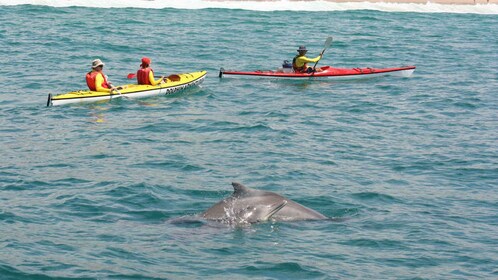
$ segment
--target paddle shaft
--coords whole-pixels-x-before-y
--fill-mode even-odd
[[[124,95],[118,90],[116,89],[115,91],[118,93],[119,97],[123,97],[124,98],[129,99],[129,97]]]
[[[129,97],[122,94],[119,89],[121,87],[115,87],[114,91],[118,93],[119,97],[123,97],[127,99],[129,99]],[[109,83],[110,86],[113,87],[114,87],[113,85]],[[112,89],[111,91],[111,99],[112,97]]]
[[[172,74],[167,77],[167,80],[168,78],[171,81],[179,81],[181,80],[181,76],[180,76],[176,74]],[[136,74],[132,73],[129,73],[127,77],[128,79],[132,79],[136,77]],[[156,78],[162,78],[160,77],[166,78],[166,77],[162,76],[153,76]]]
[[[134,73],[129,73],[127,77],[128,79],[132,79],[136,78],[136,74]],[[162,76],[158,76],[154,75],[154,78],[159,78]]]

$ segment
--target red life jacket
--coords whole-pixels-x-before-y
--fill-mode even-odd
[[[293,59],[293,63],[292,64],[293,68],[296,73],[302,73],[306,72],[306,71],[308,67],[306,62],[302,67],[298,67],[296,63],[297,58],[301,56],[300,55],[296,55]]]
[[[146,68],[142,68],[137,71],[137,78],[138,84],[145,85],[151,85],[151,83],[149,78],[149,74],[152,70],[152,72],[154,71],[150,68],[148,67]]]
[[[99,72],[95,71],[91,71],[86,74],[86,81],[87,85],[91,91],[95,91],[97,90],[96,85],[96,77]],[[107,81],[106,76],[102,74],[104,80],[101,86],[104,88],[110,88],[108,85]]]

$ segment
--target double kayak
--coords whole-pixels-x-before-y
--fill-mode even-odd
[[[200,84],[205,78],[207,71],[199,71],[188,73],[170,75],[165,83],[156,86],[146,85],[130,84],[119,86],[119,90],[112,93],[92,91],[88,90],[82,90],[55,95],[49,94],[48,97],[47,106],[54,106],[74,103],[87,102],[92,102],[106,100],[110,100],[116,98],[137,98],[158,95],[167,95]]]
[[[275,71],[271,70],[243,71],[234,71],[221,68],[219,73],[219,77],[227,76],[248,77],[272,78],[293,79],[309,79],[322,78],[344,80],[375,77],[389,75],[395,75],[403,77],[410,77],[413,73],[416,67],[414,66],[406,66],[391,68],[372,68],[368,67],[364,68],[337,68],[329,66],[323,66],[320,68],[324,71],[311,73],[297,73],[292,71],[292,69],[281,68]]]

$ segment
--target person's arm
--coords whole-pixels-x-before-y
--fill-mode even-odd
[[[311,58],[303,57],[305,63],[315,63],[321,59],[321,55],[318,56],[312,59]]]
[[[154,75],[153,71],[150,71],[149,74],[149,80],[151,84],[151,85],[155,86],[161,83],[162,80],[163,82],[163,77],[161,77],[157,80],[154,79]]]
[[[101,92],[111,92],[112,89],[102,87],[102,84],[104,81],[103,75],[101,73],[97,73],[95,81],[96,81],[96,91]]]

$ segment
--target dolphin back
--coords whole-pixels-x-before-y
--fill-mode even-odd
[[[252,189],[241,184],[233,181],[232,185],[234,188],[234,192],[232,196],[236,198],[247,197],[259,197],[260,200],[264,200],[268,203],[277,201],[281,201],[285,200],[286,202],[285,206],[277,212],[272,215],[273,220],[291,221],[304,220],[317,220],[328,219],[327,217],[320,213],[314,210],[304,206],[298,203],[280,195],[276,193],[267,191]]]
[[[327,219],[327,217],[318,212],[273,192],[253,189],[247,187],[239,183],[233,182],[232,184],[234,191],[232,195],[220,201],[201,214],[203,218],[211,220],[221,220],[236,221],[243,220],[252,223],[252,222],[263,221],[269,219],[279,221],[319,220],[323,219]]]

